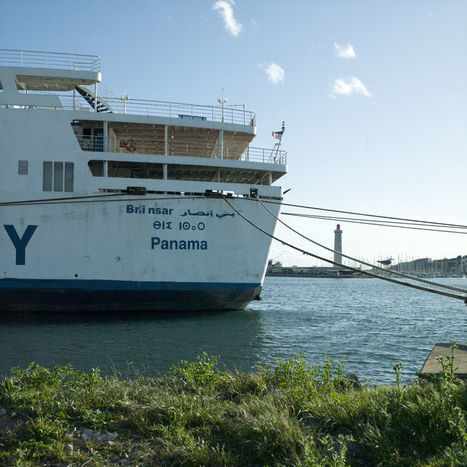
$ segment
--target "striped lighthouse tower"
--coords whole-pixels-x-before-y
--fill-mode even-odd
[[[342,232],[343,232],[340,228],[340,224],[337,224],[336,229],[335,231],[334,229],[334,262],[341,264],[342,264]],[[339,266],[335,265],[334,266],[335,268],[339,268]]]

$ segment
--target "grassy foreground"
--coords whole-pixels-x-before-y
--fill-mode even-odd
[[[398,465],[440,466],[467,465],[467,433],[466,428],[467,382],[455,379],[453,361],[445,360],[444,374],[440,379],[402,385],[400,379],[400,365],[395,365],[395,386],[360,387],[344,376],[342,366],[326,358],[320,363],[309,367],[301,356],[260,369],[255,375],[217,370],[217,358],[203,355],[193,362],[180,362],[164,377],[120,380],[116,377],[102,377],[97,369],[85,374],[68,366],[49,369],[34,365],[24,370],[16,369],[0,383],[0,465],[38,466],[43,465],[97,466],[122,465],[275,465],[345,466]]]

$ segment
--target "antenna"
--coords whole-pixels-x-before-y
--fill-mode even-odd
[[[124,89],[124,94],[121,98],[123,102],[123,113],[126,114],[126,106],[128,99],[129,101],[129,96],[127,94],[127,87],[125,84]]]
[[[224,107],[225,103],[229,100],[225,97],[224,96],[224,88],[222,88],[222,97],[218,98],[217,101],[221,104],[222,108],[222,123],[224,123]]]

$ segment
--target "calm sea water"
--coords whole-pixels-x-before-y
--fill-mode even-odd
[[[467,309],[462,301],[425,293],[374,279],[340,279],[276,278],[268,277],[264,283],[263,301],[253,303],[244,311],[189,314],[167,314],[135,319],[130,317],[79,319],[1,319],[0,324],[0,375],[8,374],[10,368],[16,366],[24,367],[33,361],[46,366],[70,363],[76,368],[83,370],[99,367],[106,371],[116,371],[125,377],[136,374],[159,375],[180,360],[192,360],[203,352],[221,356],[221,364],[229,369],[254,370],[260,365],[270,364],[302,353],[309,363],[319,361],[324,354],[344,361],[346,370],[356,373],[361,379],[370,379],[373,384],[394,382],[392,367],[397,362],[403,362],[405,379],[413,379],[435,343],[452,340],[467,342]],[[467,288],[467,279],[445,279],[446,283]]]

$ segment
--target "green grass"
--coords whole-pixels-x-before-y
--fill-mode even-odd
[[[444,376],[435,380],[401,384],[401,366],[395,365],[395,385],[354,388],[344,376],[342,364],[326,359],[321,363],[309,366],[301,356],[263,368],[253,374],[218,370],[218,358],[203,355],[193,362],[180,362],[164,377],[120,380],[116,377],[102,377],[97,369],[85,374],[68,366],[49,369],[32,364],[26,369],[15,369],[0,385],[0,408],[7,411],[0,419],[0,465],[38,466],[47,465],[103,466],[114,465],[185,465],[368,466],[372,465],[443,466],[467,465],[467,432],[466,428],[467,382],[453,377],[453,366],[446,362]],[[87,439],[82,435],[86,428],[101,433],[116,433],[112,442]]]

